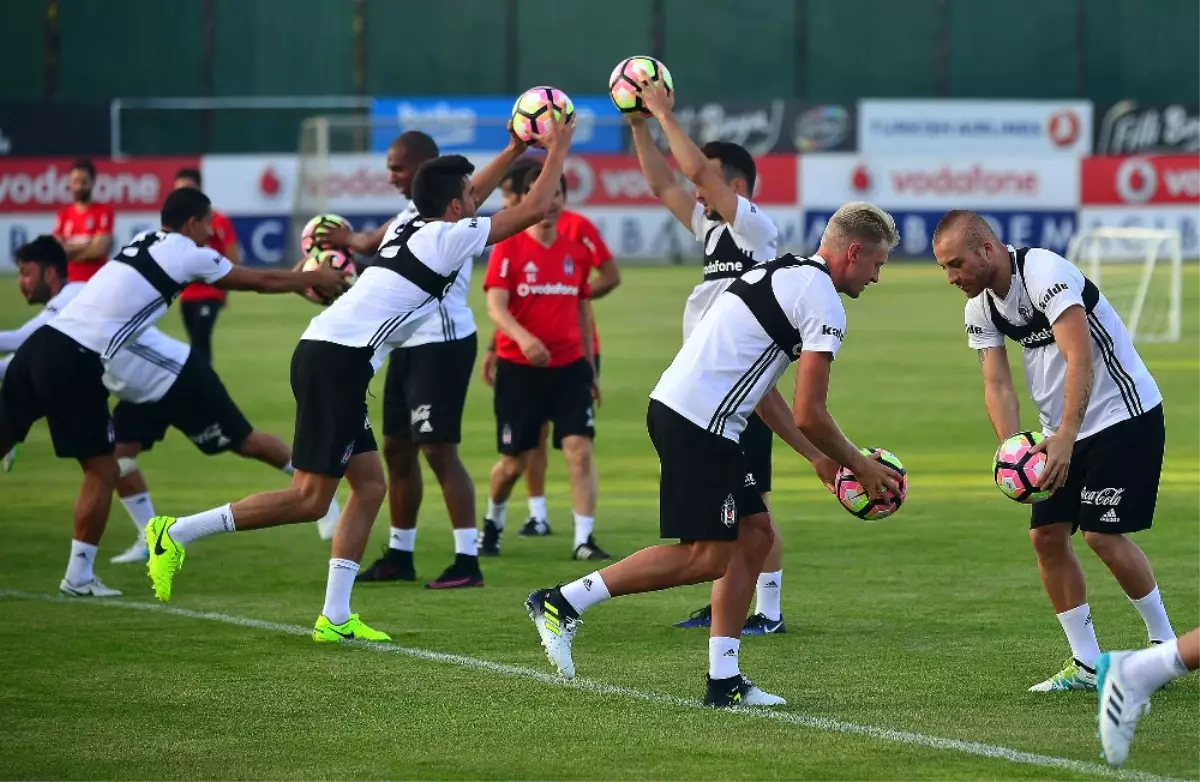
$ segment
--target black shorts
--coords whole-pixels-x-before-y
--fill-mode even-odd
[[[143,450],[150,450],[156,442],[161,441],[171,426],[183,433],[206,455],[214,455],[227,451],[238,451],[254,429],[231,398],[221,380],[202,353],[193,349],[172,386],[162,398],[155,402],[137,404],[121,401],[112,412],[117,443],[138,443]]]
[[[741,518],[767,512],[766,506],[749,470],[746,458],[739,443],[710,433],[653,398],[647,411],[647,429],[660,461],[660,536],[666,539],[678,539],[685,542],[711,540],[730,541],[738,539]]]
[[[1032,507],[1031,528],[1065,522],[1072,523],[1072,533],[1079,529],[1089,532],[1119,534],[1137,532],[1151,527],[1156,504],[1165,445],[1165,426],[1162,404],[1151,410],[1116,424],[1075,443],[1067,482],[1050,497]]]
[[[103,383],[104,367],[98,354],[83,347],[71,338],[46,324],[35,331],[21,346],[13,357],[0,388],[0,439],[23,442],[33,424],[44,416],[47,420],[55,453],[60,458],[86,459],[114,453],[114,429],[108,406],[108,391]]]
[[[385,435],[402,437],[418,444],[461,443],[461,426],[464,407],[477,353],[477,334],[462,339],[394,349],[389,359],[383,398],[383,431]]]
[[[497,426],[497,447],[500,454],[515,455],[537,449],[543,424],[550,421],[554,423],[553,442],[555,448],[562,448],[563,437],[574,436],[595,437],[594,407],[591,391],[592,371],[585,359],[560,367],[535,367],[498,358],[495,373],[494,410]]]
[[[748,417],[746,426],[739,440],[758,491],[765,494],[771,492],[772,474],[771,462],[774,433],[757,414],[752,414]]]
[[[374,351],[370,348],[354,348],[321,341],[301,340],[293,354],[291,365],[291,384],[297,406],[293,450],[293,464],[296,470],[342,478],[352,456],[378,450],[367,412],[366,395],[374,370],[371,361]]]

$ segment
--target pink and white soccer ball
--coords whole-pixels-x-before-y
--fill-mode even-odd
[[[528,90],[518,97],[513,106],[512,117],[513,131],[517,137],[530,146],[541,147],[538,139],[549,131],[553,120],[563,117],[568,121],[575,115],[575,109],[573,103],[567,94],[560,90],[549,86],[538,86]]]
[[[888,497],[881,501],[872,500],[862,485],[848,468],[842,467],[835,476],[834,487],[835,495],[846,510],[858,518],[868,521],[880,520],[894,514],[905,501],[907,493],[907,474],[900,460],[891,452],[881,449],[862,448],[862,452],[880,462],[889,466],[899,473],[899,492],[890,492]]]
[[[1045,469],[1047,458],[1044,452],[1033,453],[1032,449],[1046,438],[1040,433],[1027,431],[1014,434],[1000,444],[994,456],[993,474],[996,485],[1006,496],[1015,501],[1028,504],[1039,502],[1051,496],[1052,491],[1039,489],[1038,484]]]

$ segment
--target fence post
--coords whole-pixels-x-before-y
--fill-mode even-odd
[[[506,4],[504,41],[505,49],[505,85],[508,93],[515,95],[523,88],[518,87],[520,54],[519,49],[519,0],[507,0]]]
[[[651,55],[661,62],[665,62],[666,58],[665,48],[666,32],[666,25],[665,0],[652,0],[650,16]]]
[[[937,56],[935,68],[935,93],[937,97],[944,98],[949,97],[949,90],[950,28],[948,4],[947,0],[936,0],[937,28]]]
[[[215,91],[215,13],[213,0],[202,0],[201,9],[202,16],[201,27],[202,46],[201,61],[201,95],[206,98],[213,98]],[[200,154],[206,154],[212,151],[213,129],[213,109],[207,108],[200,112]]]
[[[806,70],[807,56],[807,37],[809,4],[807,0],[793,0],[794,18],[794,33],[795,71],[794,75],[795,81],[795,97],[799,99],[807,98]]]
[[[43,68],[43,97],[48,100],[52,100],[56,97],[58,89],[58,74],[60,49],[58,8],[58,0],[45,0]]]
[[[1084,0],[1075,0],[1075,44],[1074,48],[1075,80],[1076,97],[1086,97],[1086,85],[1084,56],[1086,13]]]

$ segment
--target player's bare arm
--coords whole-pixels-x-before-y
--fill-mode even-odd
[[[591,300],[602,298],[617,288],[621,282],[620,270],[615,260],[610,258],[599,266],[596,275],[590,283],[592,293]]]
[[[506,172],[527,150],[527,145],[516,136],[512,128],[511,119],[508,124],[509,142],[506,148],[475,174],[472,180],[472,184],[477,208],[483,205],[499,185]]]
[[[709,207],[716,210],[726,222],[732,224],[736,221],[738,203],[737,196],[721,174],[719,168],[711,163],[678,123],[673,113],[674,93],[667,91],[661,84],[646,82],[641,87],[642,102],[658,121],[666,137],[672,154],[678,163],[683,174],[693,182]]]
[[[215,287],[226,290],[238,290],[262,293],[301,293],[312,287],[326,297],[335,298],[350,287],[343,273],[324,266],[316,270],[306,272],[294,271],[249,269],[242,266],[234,266],[227,275],[212,283]]]
[[[982,348],[978,352],[984,386],[984,400],[989,419],[998,440],[1002,441],[1020,430],[1019,405],[1019,398],[1016,392],[1005,346]]]
[[[72,245],[64,245],[68,260],[74,260],[106,257],[111,248],[112,240],[111,234],[97,234],[84,244]]]
[[[756,409],[757,413],[773,432],[777,435],[791,448],[810,462],[823,484],[832,489],[839,466],[835,460],[829,458],[811,443],[796,426],[791,409],[777,388],[772,388],[764,397]]]
[[[1035,447],[1034,451],[1045,451],[1048,463],[1039,484],[1041,488],[1058,489],[1066,482],[1076,439],[1088,407],[1094,378],[1094,364],[1091,339],[1084,309],[1081,305],[1073,305],[1061,313],[1052,325],[1056,344],[1067,365],[1064,386],[1064,402],[1062,420],[1056,432]]]
[[[345,224],[319,228],[318,230],[322,238],[332,246],[345,247],[357,253],[364,254],[373,254],[377,252],[385,237],[390,223],[386,222],[374,230],[365,232],[352,232]]]
[[[540,340],[521,325],[509,310],[510,292],[503,288],[490,288],[487,292],[487,310],[490,318],[498,329],[517,343],[524,354],[534,366],[544,366],[549,363],[550,357],[548,350]]]
[[[645,118],[631,113],[628,118],[637,155],[642,172],[653,193],[665,205],[675,218],[691,231],[693,214],[696,206],[696,198],[680,185],[650,133]]]
[[[553,121],[549,130],[540,140],[547,150],[543,168],[527,194],[514,206],[496,213],[491,219],[487,245],[493,245],[530,227],[543,220],[548,213],[558,189],[566,157],[575,128],[575,120],[566,121],[560,116]]]
[[[234,241],[230,242],[226,249],[226,257],[235,265],[242,265],[243,261],[242,251],[240,243],[235,239]]]

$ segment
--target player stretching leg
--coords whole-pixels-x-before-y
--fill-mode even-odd
[[[1002,441],[1020,430],[1019,406],[1005,351],[1005,337],[1021,346],[1027,382],[1047,438],[1037,449],[1046,453],[1047,463],[1040,485],[1056,492],[1032,508],[1030,535],[1042,581],[1072,650],[1061,672],[1030,688],[1034,693],[1095,688],[1099,650],[1086,593],[1084,573],[1071,545],[1072,534],[1081,528],[1085,541],[1107,566],[1141,616],[1152,644],[1175,639],[1149,560],[1128,534],[1152,527],[1165,444],[1162,395],[1134,347],[1125,326],[1102,293],[1071,262],[1046,249],[1004,246],[984,218],[971,211],[953,210],[943,217],[934,233],[933,251],[948,280],[970,298],[964,310],[968,345],[978,351],[984,379],[986,409],[996,436]]]
[[[753,158],[742,146],[727,142],[710,142],[700,149],[689,139],[672,114],[673,97],[660,87],[645,84],[642,89],[643,102],[658,120],[683,173],[697,186],[698,198],[680,187],[651,135],[645,119],[637,114],[628,115],[641,168],[655,194],[704,246],[704,278],[687,300],[682,331],[685,341],[718,295],[751,266],[776,257],[778,231],[774,222],[750,201],[758,174]],[[773,518],[774,543],[758,578],[756,609],[746,622],[743,633],[750,636],[787,631],[781,610],[782,556],[782,536]],[[773,434],[758,415],[751,415],[740,442],[747,458],[754,483],[769,508],[768,496],[771,489],[771,454]],[[681,627],[708,627],[711,622],[711,606],[706,606],[675,625]]]
[[[1106,653],[1100,656],[1097,668],[1098,687],[1100,691],[1098,710],[1099,734],[1105,760],[1112,765],[1121,766],[1126,760],[1138,721],[1149,709],[1150,696],[1168,683],[1200,668],[1200,627],[1178,638],[1146,649]]]
[[[386,488],[366,407],[367,387],[389,352],[410,337],[424,319],[436,314],[438,302],[448,294],[461,267],[489,245],[521,231],[545,217],[562,168],[574,127],[558,123],[543,140],[548,148],[547,169],[525,202],[488,218],[475,216],[480,202],[469,178],[474,168],[466,158],[457,155],[435,158],[418,169],[413,196],[421,217],[410,222],[392,221],[378,254],[350,291],[313,319],[293,354],[291,380],[297,403],[294,452],[296,472],[291,489],[255,495],[190,517],[155,517],[146,533],[151,546],[149,569],[157,598],[166,602],[171,596],[174,579],[191,541],[214,534],[264,528],[316,519],[323,513],[344,475],[352,489],[335,530],[324,606],[314,628],[313,639],[322,642],[344,639],[386,640],[389,636],[368,626],[350,611],[350,597],[360,560]],[[498,171],[508,164],[500,160]]]
[[[840,463],[850,468],[875,498],[897,489],[897,475],[848,442],[826,408],[830,369],[845,332],[845,312],[838,293],[857,298],[877,276],[898,238],[892,218],[871,204],[846,204],[831,218],[817,255],[810,258],[783,257],[746,272],[714,301],[651,393],[646,425],[660,461],[660,530],[663,538],[678,538],[679,544],[654,546],[566,585],[534,592],[525,603],[550,661],[567,679],[574,676],[572,645],[580,613],[609,598],[714,580],[706,704],[718,707],[783,704],[783,699],[760,690],[739,672],[738,656],[744,621],[763,562],[775,540],[766,505],[748,477],[748,461],[738,442],[749,415],[756,408],[773,431],[813,464],[823,483],[830,483]],[[792,361],[798,361],[793,410],[774,387]]]
[[[78,459],[85,477],[74,512],[74,537],[67,575],[59,590],[73,596],[116,594],[94,578],[93,566],[97,547],[105,528],[119,474],[104,377],[108,365],[130,341],[161,318],[184,285],[197,279],[227,289],[252,290],[265,293],[302,292],[313,286],[333,296],[347,285],[339,273],[328,270],[305,272],[253,270],[233,266],[228,259],[202,245],[209,237],[211,214],[209,199],[199,191],[187,187],[168,194],[161,211],[162,230],[143,233],[102,266],[49,323],[40,327],[23,342],[8,366],[0,393],[0,454],[25,438],[34,422],[45,416],[57,457]]]

